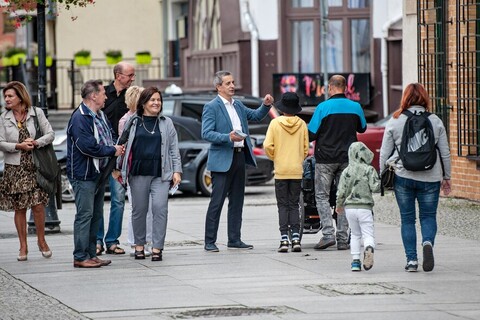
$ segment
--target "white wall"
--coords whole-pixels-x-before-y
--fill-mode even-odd
[[[124,58],[133,58],[137,51],[150,51],[154,57],[163,57],[162,11],[160,0],[99,0],[93,5],[89,5],[85,8],[73,8],[69,11],[62,9],[58,16],[56,26],[57,58],[64,59],[71,59],[76,51],[83,49],[91,50],[92,58],[104,58],[104,52],[110,49],[121,49]]]
[[[372,30],[373,38],[382,38],[382,29],[387,22],[392,20],[402,15],[403,7],[402,0],[373,0],[372,25]]]
[[[417,23],[416,0],[404,0],[403,33],[404,36],[402,41],[403,45],[402,58],[403,58],[402,65],[402,75],[403,87],[412,82],[418,82],[417,55]],[[410,35],[412,36],[405,36]]]
[[[249,6],[253,21],[257,27],[259,34],[259,40],[275,40],[279,38],[278,31],[278,4],[277,0],[249,0]],[[249,32],[243,17],[241,15],[242,27],[243,32]]]

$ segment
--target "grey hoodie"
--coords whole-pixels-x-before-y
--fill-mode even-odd
[[[363,142],[355,142],[350,145],[348,152],[349,160],[349,164],[342,174],[337,189],[337,196],[336,207],[373,209],[374,201],[372,196],[372,192],[378,192],[380,188],[380,180],[377,172],[371,164],[374,155]]]

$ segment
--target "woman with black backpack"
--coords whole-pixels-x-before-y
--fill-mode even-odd
[[[427,272],[432,271],[434,267],[433,247],[437,230],[436,216],[440,190],[447,196],[451,191],[450,178],[451,172],[450,151],[446,131],[442,120],[434,114],[430,113],[430,99],[424,87],[418,83],[412,83],[405,88],[399,109],[394,112],[393,116],[386,125],[380,152],[380,172],[383,172],[386,166],[392,166],[395,172],[394,185],[394,191],[401,217],[401,234],[407,260],[405,268],[406,272],[416,272],[418,267],[416,224],[416,201],[418,204],[422,238],[423,256],[423,270]]]

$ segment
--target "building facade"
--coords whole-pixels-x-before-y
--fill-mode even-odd
[[[433,111],[441,117],[446,126],[450,143],[452,158],[452,189],[453,196],[457,197],[480,200],[480,94],[480,41],[478,37],[480,30],[480,5],[479,1],[459,0],[404,0],[404,31],[409,29],[409,34],[416,34],[416,37],[404,38],[404,83],[417,82],[424,84],[432,100]]]

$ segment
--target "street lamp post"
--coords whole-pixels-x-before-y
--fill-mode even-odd
[[[328,0],[321,0],[320,3],[321,30],[321,68],[323,73],[324,91],[325,100],[329,99],[328,98],[328,77],[327,62],[328,54],[327,50],[328,22]]]
[[[38,47],[38,105],[44,112],[46,117],[48,118],[48,109],[46,101],[46,51],[45,22],[45,5],[38,3],[37,6],[37,25]],[[45,209],[45,231],[50,232],[60,232],[60,221],[58,220],[57,209],[55,201],[55,194],[49,194],[49,202]],[[32,214],[31,212],[28,224],[29,225],[28,229],[29,233],[35,233],[35,227]]]

